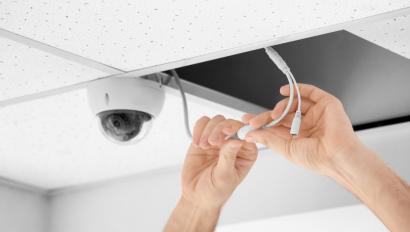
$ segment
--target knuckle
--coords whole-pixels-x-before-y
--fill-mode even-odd
[[[197,120],[195,124],[195,128],[197,128],[204,123],[210,120],[209,117],[205,116],[202,116],[201,118]]]
[[[205,116],[204,116],[202,117],[196,121],[195,126],[197,126],[210,119]]]
[[[339,107],[343,108],[344,107],[342,101],[333,95],[329,94],[325,99],[327,104],[337,106],[335,107]]]
[[[222,115],[219,114],[215,116],[214,115],[213,119],[218,120],[223,120],[226,118]]]
[[[237,120],[230,119],[228,124],[231,126],[238,127],[240,127],[244,125],[241,121],[237,121]]]
[[[316,87],[310,84],[299,84],[300,90],[303,91],[309,91],[315,88],[316,88]]]
[[[204,120],[209,120],[211,119],[207,116],[203,116],[199,119],[198,120],[197,122],[206,121]]]
[[[336,97],[333,96],[333,97],[335,104],[343,108],[343,104],[341,100]]]
[[[284,105],[285,105],[288,100],[288,98],[287,98],[280,100],[275,106],[275,108],[278,108]]]
[[[231,149],[230,151],[228,151],[224,153],[223,154],[223,158],[228,161],[233,161],[237,158],[236,157]]]

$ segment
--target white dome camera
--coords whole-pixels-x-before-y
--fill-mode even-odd
[[[158,116],[164,103],[165,95],[164,90],[160,83],[150,80],[144,79],[140,77],[116,77],[97,80],[89,85],[87,89],[89,104],[93,114],[97,116],[100,129],[104,136],[115,143],[124,144],[133,144],[140,140],[146,135],[150,128],[153,120]],[[161,74],[152,74],[156,76]]]

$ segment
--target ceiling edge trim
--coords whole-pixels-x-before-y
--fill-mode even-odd
[[[27,46],[35,48],[42,51],[59,57],[94,69],[101,71],[109,75],[123,73],[124,71],[120,69],[116,68],[100,62],[90,59],[74,53],[64,50],[58,48],[41,42],[24,36],[18,34],[4,29],[0,28],[0,36]]]
[[[122,77],[137,76],[141,76],[163,71],[169,70],[190,65],[229,56],[246,52],[259,49],[266,47],[293,41],[324,34],[348,28],[354,25],[369,23],[379,20],[409,14],[410,12],[410,7],[395,10],[350,21],[323,27],[289,35],[275,38],[259,42],[236,47],[236,48],[227,49],[220,51],[183,59],[162,64],[142,68],[128,71],[125,71],[91,59],[58,48],[0,28],[0,35],[11,40],[30,46],[49,53],[74,62],[105,72],[109,75]]]
[[[34,47],[47,52],[92,68],[107,70],[108,76],[96,78],[95,80],[88,81],[37,93],[0,101],[0,108],[6,106],[58,94],[75,90],[86,87],[90,83],[99,79],[114,77],[132,77],[141,76],[173,69],[190,65],[220,58],[255,50],[266,47],[310,37],[345,29],[353,25],[368,23],[378,20],[409,14],[410,12],[410,7],[405,8],[363,18],[324,27],[268,40],[257,43],[249,44],[230,49],[223,50],[219,52],[214,52],[198,56],[162,64],[143,68],[124,72],[123,71],[93,60],[57,48],[31,39],[0,28],[0,36]]]
[[[237,47],[209,53],[176,61],[166,63],[142,68],[125,72],[127,73],[112,75],[115,76],[122,77],[137,76],[141,76],[173,69],[204,62],[238,54],[260,49],[267,47],[307,38],[324,34],[346,29],[354,25],[369,23],[379,20],[409,14],[410,12],[410,7],[400,9],[391,11],[350,21],[301,32],[275,38],[255,43],[243,45]]]

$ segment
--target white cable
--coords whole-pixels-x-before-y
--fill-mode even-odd
[[[292,136],[293,134],[294,136],[299,134],[302,117],[301,106],[302,108],[302,103],[301,96],[298,84],[297,84],[296,80],[293,75],[289,70],[292,80],[294,83],[296,90],[298,100],[298,104],[297,109],[295,113],[295,115],[292,121],[290,132]]]
[[[178,74],[175,70],[171,70],[171,72],[180,91],[181,96],[183,104],[184,117],[185,129],[186,133],[189,138],[192,138],[192,133],[190,129],[189,122],[189,118],[188,107],[186,98],[185,93],[183,89],[182,85],[180,81],[180,78]]]
[[[265,50],[271,59],[278,67],[288,78],[288,82],[290,77],[292,83],[293,84],[289,83],[290,89],[290,95],[288,105],[293,103],[293,88],[296,88],[297,98],[298,96],[297,109],[295,115],[292,121],[291,129],[290,130],[290,134],[294,135],[298,135],[300,127],[302,114],[301,116],[301,97],[298,84],[297,83],[290,69],[280,55],[271,47],[266,47]],[[269,127],[274,125],[278,123],[280,120],[276,120],[264,127]],[[282,115],[283,116],[288,114],[289,109],[285,109],[285,110]],[[282,119],[284,118],[279,118]]]
[[[280,55],[271,47],[267,47],[265,50],[270,59],[274,62],[279,69],[285,74],[289,83],[290,94],[288,103],[285,109],[279,118],[277,118],[268,124],[264,126],[264,128],[273,126],[279,123],[283,118],[287,116],[291,107],[293,103],[294,97],[294,89],[295,87],[298,99],[298,103],[297,110],[293,119],[290,131],[291,135],[298,135],[300,127],[301,121],[301,98],[298,85],[290,69],[286,63]],[[235,137],[240,139],[244,139],[249,132],[256,129],[249,125],[247,125],[240,129]]]
[[[293,80],[297,95],[298,101],[297,111],[300,111],[301,112],[302,101],[301,98],[300,90],[295,78],[294,77],[292,73],[291,73],[289,69],[289,73],[292,79]]]
[[[286,74],[286,76],[289,82],[290,94],[289,100],[287,105],[283,112],[282,113],[279,118],[277,118],[267,125],[264,127],[271,127],[277,124],[285,117],[286,117],[289,112],[290,109],[293,103],[294,97],[294,87],[292,79],[290,75],[288,74]]]
[[[299,87],[290,69],[280,55],[271,47],[264,48],[269,57],[286,76],[289,83],[289,89],[290,91],[288,104],[280,116],[268,124],[263,127],[271,127],[277,124],[287,116],[291,107],[293,103],[294,97],[294,90],[295,88],[298,100],[297,104],[297,109],[291,125],[290,133],[293,135],[298,135],[300,127],[301,121],[301,104],[302,104],[300,92]],[[180,91],[183,104],[184,116],[185,127],[186,133],[188,137],[192,138],[192,133],[189,126],[189,118],[187,102],[186,98],[179,76],[175,70],[170,70]],[[256,129],[248,125],[241,128],[234,137],[241,139],[244,139],[249,132]],[[262,147],[258,149],[260,150],[267,149]]]

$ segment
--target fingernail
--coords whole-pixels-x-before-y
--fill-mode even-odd
[[[280,89],[280,93],[284,93],[286,88],[286,86],[282,86]]]
[[[271,116],[271,117],[273,120],[276,119],[277,115],[276,117],[276,113],[272,113]]]

